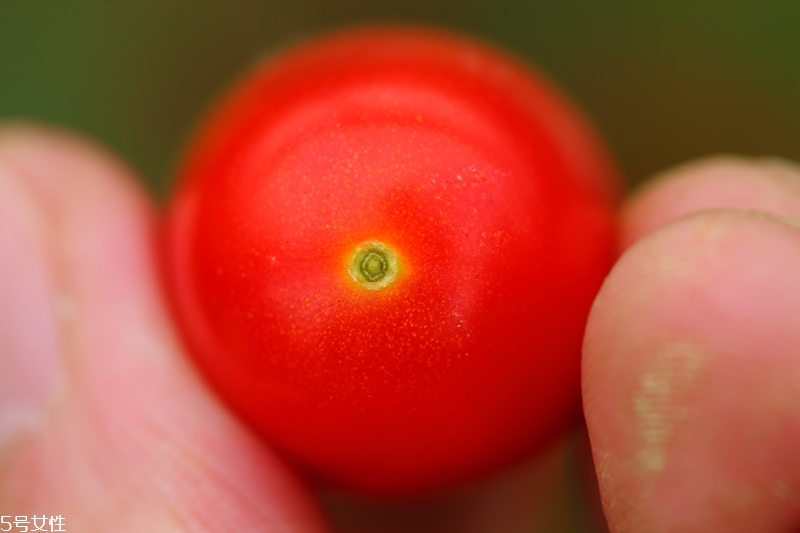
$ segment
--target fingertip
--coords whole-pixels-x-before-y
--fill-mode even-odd
[[[629,198],[622,215],[622,241],[625,248],[645,235],[670,222],[697,212],[716,209],[737,209],[762,211],[793,219],[800,220],[800,167],[795,163],[775,158],[750,159],[731,156],[717,156],[688,163],[662,173],[649,181]]]
[[[606,512],[614,531],[781,531],[796,525],[800,503],[800,398],[800,328],[800,275],[800,230],[794,222],[757,212],[715,211],[685,217],[645,236],[628,249],[610,274],[591,313],[585,338],[583,370],[584,406]]]
[[[22,121],[16,122],[0,122],[0,157],[25,174],[26,185],[39,195],[50,196],[70,193],[76,189],[75,196],[89,192],[94,188],[99,188],[98,194],[106,194],[113,191],[139,203],[139,207],[150,208],[150,202],[140,185],[141,181],[134,171],[107,147],[91,139],[71,131],[50,125]]]
[[[43,271],[48,282],[39,287],[62,311],[40,308],[30,315],[52,314],[55,330],[51,356],[65,367],[65,387],[45,424],[30,433],[4,457],[0,479],[0,507],[20,515],[53,511],[65,514],[70,531],[243,530],[326,531],[318,509],[300,478],[221,406],[187,363],[167,313],[156,275],[154,208],[132,171],[104,148],[73,134],[38,126],[14,125],[0,129],[0,163],[10,169],[0,193],[10,187],[26,198],[25,203],[12,201],[23,213],[31,235],[13,229],[7,232],[16,243],[39,242],[42,253],[20,255],[19,273]],[[12,311],[28,305],[25,294],[0,303]],[[33,339],[43,330],[32,324]]]

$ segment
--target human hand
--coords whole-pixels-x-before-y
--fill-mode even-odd
[[[400,507],[365,505],[327,493],[322,513],[305,485],[214,399],[187,361],[167,313],[157,274],[154,235],[155,210],[124,167],[98,148],[68,135],[29,127],[13,127],[0,136],[0,516],[64,515],[67,532],[139,531],[326,531],[326,518],[340,531],[455,531],[460,532],[579,531],[561,466],[581,453],[554,450],[546,463],[535,462],[433,503]],[[800,216],[800,171],[780,164],[719,160],[675,171],[629,201],[623,221],[624,254],[607,281],[592,312],[585,341],[584,384],[586,419],[599,469],[600,487],[613,531],[783,532],[800,523],[800,286]],[[750,208],[757,211],[710,211],[720,207]]]
[[[584,407],[606,511],[614,532],[796,532],[800,526],[800,222],[800,167],[774,160],[755,161],[727,158],[697,163],[668,172],[630,199],[622,219],[622,242],[627,249],[607,279],[591,312],[584,343],[583,374]]]

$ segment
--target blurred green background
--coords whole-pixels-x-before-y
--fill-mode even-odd
[[[270,0],[266,1],[148,0],[125,2],[110,0],[0,0],[0,118],[36,119],[71,127],[103,140],[134,164],[156,193],[163,194],[181,148],[198,119],[225,87],[267,51],[322,30],[364,22],[416,22],[443,26],[480,36],[528,58],[573,96],[603,131],[630,183],[634,183],[663,168],[711,152],[734,152],[756,155],[771,154],[800,160],[800,3],[796,0],[711,0],[648,2],[620,0],[610,2],[513,0]]]

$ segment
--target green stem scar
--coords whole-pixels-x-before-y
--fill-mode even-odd
[[[371,282],[381,281],[385,276],[388,267],[386,257],[381,251],[375,250],[371,250],[363,258],[359,266],[361,275],[367,280]]]
[[[349,272],[354,281],[363,287],[370,290],[379,290],[385,288],[395,280],[399,267],[398,259],[396,253],[384,244],[375,240],[361,244],[356,250],[350,261]]]

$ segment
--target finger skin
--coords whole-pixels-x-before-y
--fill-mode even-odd
[[[718,176],[674,174],[636,198],[628,208],[625,221],[628,248],[604,284],[591,313],[584,344],[584,405],[605,511],[613,532],[784,532],[800,526],[800,390],[800,227],[793,217],[800,209],[791,170],[784,183],[766,176],[751,202],[741,191],[759,184],[755,179],[764,166],[730,171],[728,183]],[[731,205],[744,209],[720,209]]]
[[[36,396],[39,407],[37,422],[22,425],[0,450],[0,515],[64,515],[68,531],[96,532],[117,531],[283,531],[318,532],[326,530],[315,505],[304,487],[274,456],[216,402],[188,364],[167,315],[157,281],[154,248],[154,212],[147,197],[135,186],[129,171],[97,147],[69,135],[33,127],[17,126],[0,131],[0,166],[4,167],[3,179],[16,181],[0,190],[7,205],[14,205],[30,219],[26,242],[35,242],[25,256],[33,264],[13,271],[21,285],[36,271],[42,296],[38,309],[28,310],[28,330],[37,331],[55,323],[55,342],[35,344],[36,334],[15,340],[15,354],[49,352],[30,363],[53,375],[40,385],[47,391]],[[19,306],[21,302],[3,301],[0,306]]]
[[[667,171],[649,181],[628,200],[622,216],[622,241],[624,248],[663,225],[687,215],[714,209],[729,209],[756,210],[800,221],[800,165],[791,162],[775,159],[750,159],[728,156],[719,156],[688,163]]]

